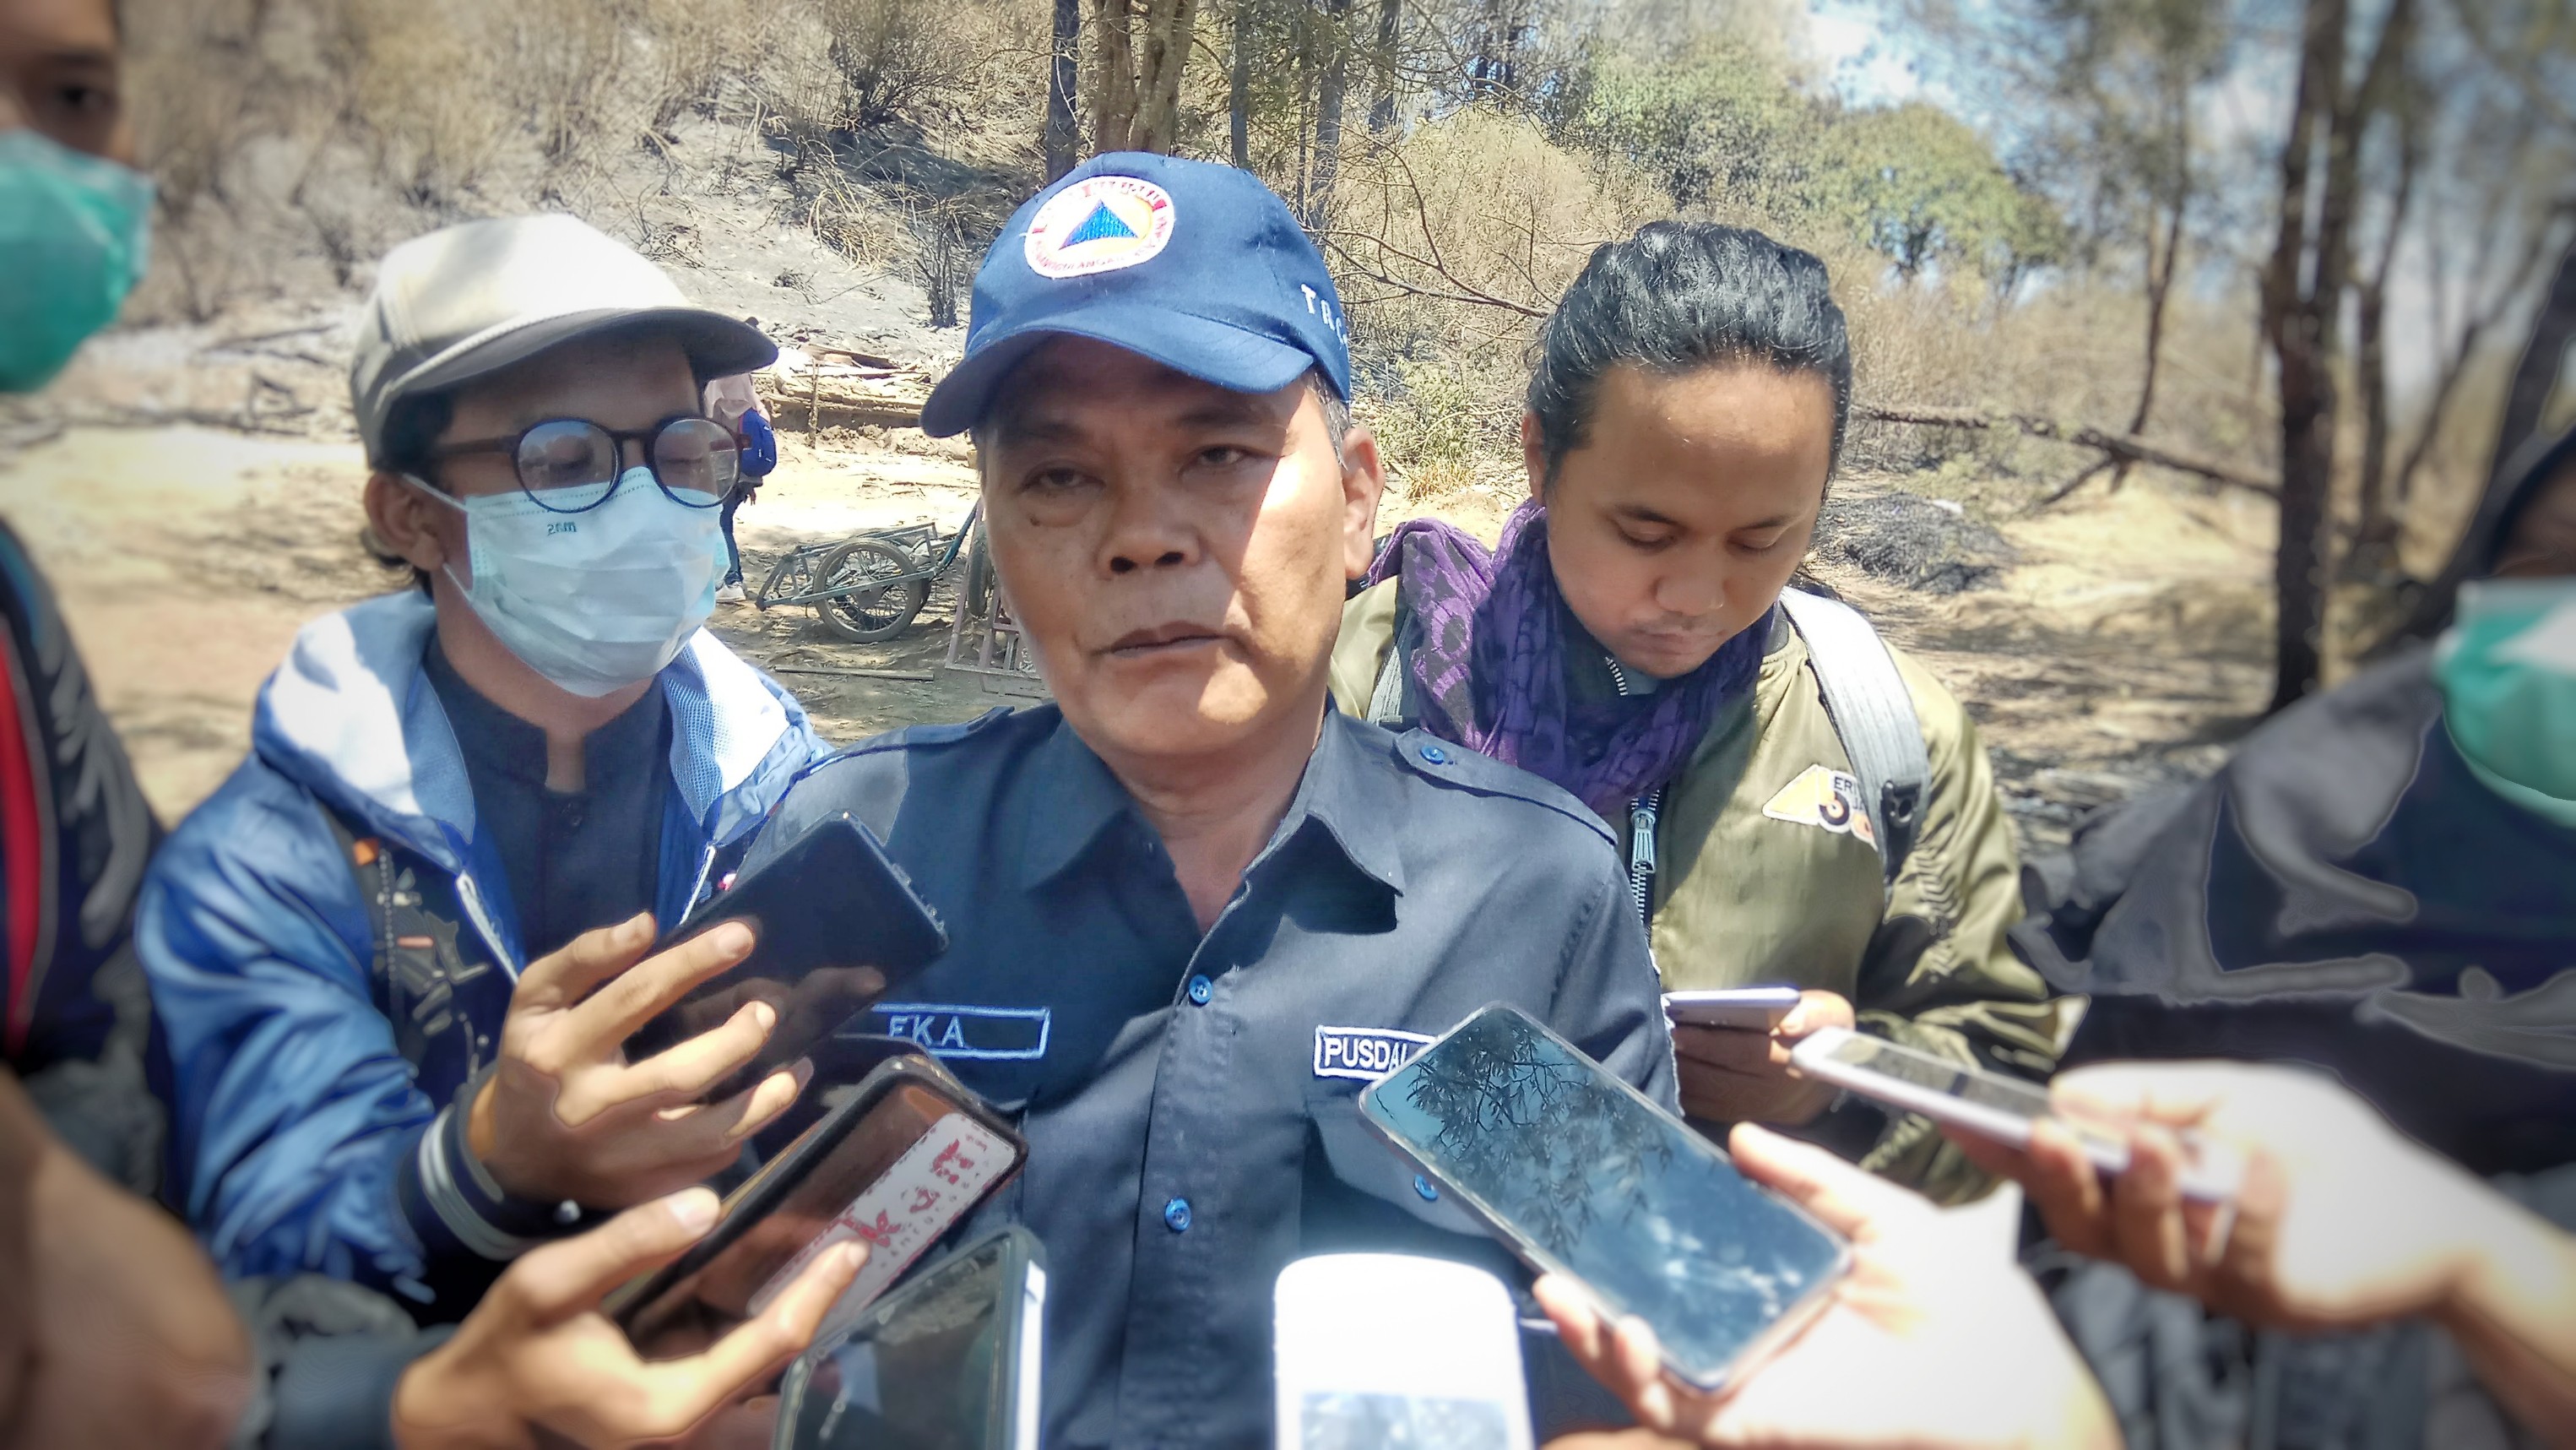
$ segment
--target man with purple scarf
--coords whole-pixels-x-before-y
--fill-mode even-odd
[[[1332,682],[1343,706],[1393,728],[1412,726],[1541,775],[1583,800],[1618,832],[1667,990],[1794,985],[1802,1000],[1773,1031],[1676,1027],[1682,1104],[1703,1124],[1758,1121],[1789,1126],[1942,1201],[1975,1196],[1988,1182],[1922,1118],[1891,1114],[1786,1071],[1788,1048],[1818,1027],[1854,1027],[1953,1059],[2041,1078],[2053,1067],[2073,1018],[2004,939],[2021,912],[2015,844],[1972,721],[1940,685],[1837,602],[1784,592],[1805,553],[1839,449],[1850,391],[1850,347],[1821,262],[1758,233],[1714,224],[1659,222],[1597,251],[1547,324],[1522,431],[1531,497],[1509,520],[1494,551],[1449,523],[1417,519],[1396,531],[1346,612]],[[1905,796],[1863,789],[1862,749],[1840,732],[1826,676],[1858,655],[1911,726],[1921,774]]]
[[[1418,731],[1393,734],[1333,708],[1325,680],[1346,586],[1368,567],[1382,474],[1373,438],[1348,415],[1349,362],[1333,280],[1288,208],[1247,172],[1169,157],[1111,153],[1080,166],[1016,213],[978,273],[966,357],[927,401],[924,429],[975,436],[994,565],[1055,701],[964,725],[915,727],[856,745],[793,788],[745,870],[814,820],[847,812],[865,822],[952,929],[949,953],[874,1014],[875,1029],[919,1040],[987,1099],[1016,1114],[1031,1149],[1024,1176],[985,1217],[1017,1219],[1040,1236],[1055,1280],[1079,1287],[1047,1304],[1044,1444],[1266,1446],[1272,1433],[1272,1283],[1290,1261],[1324,1249],[1431,1253],[1525,1277],[1474,1221],[1370,1137],[1355,1108],[1358,1091],[1488,1002],[1517,1004],[1663,1105],[1675,1104],[1672,1056],[1655,977],[1607,828],[1576,799],[1537,777]],[[1539,1339],[1532,1378],[1591,1386]]]

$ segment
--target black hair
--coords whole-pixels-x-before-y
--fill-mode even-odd
[[[441,392],[402,397],[389,412],[369,465],[376,471],[397,475],[409,475],[435,487],[433,449],[452,421],[454,413],[454,394]],[[425,596],[432,592],[430,575],[398,555],[368,527],[361,532],[361,546],[387,570],[409,568],[415,585]]]
[[[1835,408],[1829,460],[1839,459],[1851,401],[1851,358],[1845,317],[1831,295],[1827,268],[1817,257],[1751,229],[1701,222],[1656,221],[1627,239],[1599,246],[1545,323],[1526,400],[1542,440],[1546,483],[1552,484],[1565,456],[1585,444],[1602,374],[1620,363],[1675,377],[1713,364],[1759,362],[1783,373],[1815,373],[1830,383]]]

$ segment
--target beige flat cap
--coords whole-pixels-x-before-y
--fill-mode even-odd
[[[549,214],[466,222],[404,242],[386,254],[361,319],[351,376],[352,405],[370,461],[379,463],[383,430],[395,405],[405,397],[438,392],[503,369],[565,342],[612,328],[644,328],[671,336],[682,346],[701,380],[751,371],[774,361],[777,347],[757,329],[724,314],[692,304],[661,269],[623,244],[568,215]]]

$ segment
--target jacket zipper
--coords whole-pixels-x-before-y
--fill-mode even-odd
[[[1632,798],[1629,804],[1630,831],[1628,873],[1633,903],[1642,926],[1651,929],[1653,909],[1653,879],[1658,870],[1655,837],[1664,787],[1660,785],[1643,795]],[[1629,693],[1627,675],[1616,659],[1605,654],[1605,659],[1617,688],[1623,696]]]

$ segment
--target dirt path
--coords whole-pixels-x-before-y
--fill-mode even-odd
[[[306,619],[403,582],[369,562],[356,544],[362,465],[355,444],[261,438],[195,428],[74,428],[0,463],[0,509],[50,574],[153,804],[173,820],[217,786],[246,750],[251,698]],[[2205,772],[2263,700],[2267,521],[2260,511],[2141,485],[2004,527],[2022,558],[1993,588],[1945,597],[1910,592],[1831,565],[1817,569],[1938,672],[1981,722],[2009,802],[2030,844],[2054,844],[2081,811],[2154,782]],[[908,723],[960,720],[1009,701],[974,676],[944,671],[952,591],[940,588],[906,634],[875,646],[842,643],[803,609],[720,608],[716,632],[798,692],[825,736],[842,742]],[[866,529],[929,522],[953,530],[974,501],[963,449],[900,433],[786,438],[782,466],[738,525],[753,583],[789,548]],[[1469,523],[1489,530],[1509,501],[1471,500]],[[839,673],[857,668],[930,677],[893,679]]]

